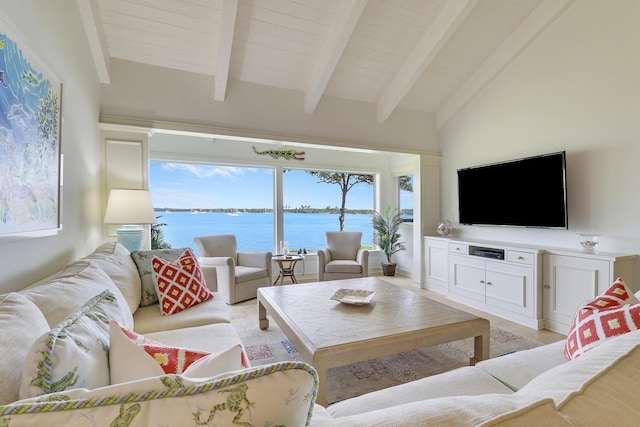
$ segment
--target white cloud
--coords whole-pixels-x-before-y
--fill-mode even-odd
[[[221,177],[230,181],[235,181],[238,177],[243,175],[248,171],[255,172],[254,168],[233,167],[221,166],[212,166],[181,163],[162,163],[162,169],[169,172],[178,171],[182,171],[201,179],[205,179],[215,177]]]

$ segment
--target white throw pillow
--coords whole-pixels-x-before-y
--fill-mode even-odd
[[[82,259],[87,261],[103,270],[113,281],[123,295],[127,302],[131,313],[135,313],[140,304],[141,298],[141,282],[138,270],[128,250],[123,246],[116,242],[108,242],[101,245],[91,254]]]
[[[110,325],[110,350],[109,357],[111,377],[111,384],[123,383],[140,379],[171,374],[178,374],[192,378],[207,378],[227,372],[239,370],[249,366],[248,360],[241,345],[235,345],[219,353],[211,353],[166,345],[147,338],[124,327],[113,320]]]
[[[19,391],[25,357],[32,345],[40,336],[48,331],[49,327],[46,320],[38,308],[28,299],[20,293],[9,293],[0,296],[0,345],[0,405],[8,404],[19,399]]]
[[[115,297],[108,289],[88,301],[79,311],[75,312],[53,329],[40,337],[31,347],[25,358],[20,393],[21,399],[52,393],[56,393],[75,388],[86,388],[91,389],[109,385],[109,363],[108,359],[109,343],[109,321],[120,311]]]

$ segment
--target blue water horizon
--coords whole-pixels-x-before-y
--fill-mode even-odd
[[[156,210],[157,223],[167,224],[161,228],[164,234],[164,240],[174,248],[191,247],[199,255],[193,237],[217,234],[235,234],[239,251],[275,251],[273,212],[238,212],[233,214],[222,212],[200,212],[174,211],[168,212]],[[314,251],[326,247],[324,235],[325,231],[339,231],[339,214],[319,213],[304,213],[284,212],[285,233],[284,240],[288,241],[291,250],[304,249]],[[345,231],[361,231],[363,235],[362,246],[373,246],[373,230],[370,223],[371,214],[349,214],[345,215]]]

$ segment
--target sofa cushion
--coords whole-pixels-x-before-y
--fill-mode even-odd
[[[111,279],[103,270],[87,261],[77,261],[67,265],[59,274],[43,282],[20,291],[35,304],[43,313],[51,328],[61,323],[66,317],[75,312],[85,305],[88,300],[107,289],[114,295],[121,309],[119,315],[114,313],[115,319],[128,327],[133,327],[133,318],[125,298]]]
[[[145,379],[92,390],[70,390],[61,395],[48,396],[48,400],[28,399],[7,407],[0,407],[0,421],[10,417],[10,427],[41,425],[61,426],[90,425],[105,425],[134,427],[200,425],[233,426],[302,426],[307,425],[312,413],[317,392],[318,379],[317,374],[311,366],[300,362],[282,362],[229,373],[206,379],[193,379],[172,375]]]
[[[558,411],[574,425],[636,425],[640,416],[637,400],[640,390],[640,330],[612,338],[578,358],[541,374],[515,394],[535,397],[549,397],[554,400]]]
[[[55,393],[74,388],[94,388],[109,385],[109,364],[108,360],[109,338],[109,322],[121,310],[112,292],[107,290],[88,301],[86,305],[68,317],[51,331],[47,332],[34,342],[25,358],[19,397],[26,398],[51,393]]]
[[[242,345],[239,335],[233,326],[228,323],[218,323],[189,327],[173,330],[154,332],[143,334],[148,338],[175,347],[194,348],[212,353],[217,353],[235,345]]]
[[[37,338],[49,330],[48,323],[36,305],[22,294],[14,292],[0,295],[0,346],[0,405],[8,404],[19,399],[19,392],[25,356]]]
[[[578,357],[611,337],[629,332],[637,329],[640,324],[640,304],[622,280],[618,278],[605,292],[580,307],[575,314],[566,342],[564,353],[568,360]]]
[[[135,313],[140,304],[141,296],[141,285],[140,276],[136,266],[128,250],[123,246],[116,242],[108,242],[101,245],[91,254],[82,259],[101,268],[113,281],[123,295],[127,302],[131,313]]]
[[[162,315],[158,304],[139,308],[135,314],[134,319],[134,330],[144,334],[158,331],[179,329],[192,326],[199,326],[214,323],[230,323],[230,314],[225,302],[220,298],[214,298],[189,308],[169,316]]]
[[[417,401],[462,395],[477,395],[493,393],[498,394],[511,394],[513,391],[485,372],[474,367],[463,367],[451,371],[409,382],[403,384],[369,393],[342,401],[329,406],[327,410],[333,417],[341,417],[359,414],[375,410]]]
[[[507,412],[522,411],[528,408],[552,403],[548,400],[540,399],[534,399],[528,396],[517,396],[513,394],[483,394],[475,396],[456,396],[419,400],[419,396],[415,396],[412,402],[342,417],[339,416],[330,421],[324,421],[324,414],[318,422],[312,419],[312,427],[389,427],[460,426],[476,426],[493,419]],[[331,405],[326,409],[331,412]]]
[[[515,410],[506,412],[488,421],[481,423],[478,427],[491,427],[495,426],[508,427],[526,427],[543,425],[545,427],[576,427],[557,411],[553,400],[549,399],[544,399]]]
[[[512,390],[517,391],[534,378],[546,371],[560,365],[568,362],[563,352],[565,340],[557,341],[557,342],[527,350],[523,350],[478,362],[475,367],[484,371],[499,380]]]
[[[111,321],[110,328],[110,350],[109,355],[111,383],[119,383],[168,374],[179,374],[193,378],[204,378],[249,367],[248,361],[240,344],[234,345],[217,353],[213,353],[181,347],[171,346],[152,340],[126,328],[115,321]]]
[[[135,251],[131,252],[131,257],[136,265],[140,277],[141,285],[141,294],[140,307],[144,307],[156,304],[158,304],[158,298],[152,276],[152,262],[154,255],[169,261],[173,262],[181,256],[187,248],[178,248],[176,249],[161,249],[141,251]]]
[[[214,294],[207,288],[203,275],[197,260],[191,250],[187,249],[174,263],[158,257],[154,256],[152,263],[154,285],[157,293],[162,314],[168,316],[213,298]]]

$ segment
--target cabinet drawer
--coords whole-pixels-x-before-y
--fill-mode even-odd
[[[516,251],[507,251],[507,261],[517,263],[529,265],[533,265],[535,256],[533,253],[524,252]]]
[[[467,244],[453,243],[450,242],[448,247],[450,252],[467,255],[468,253]]]

